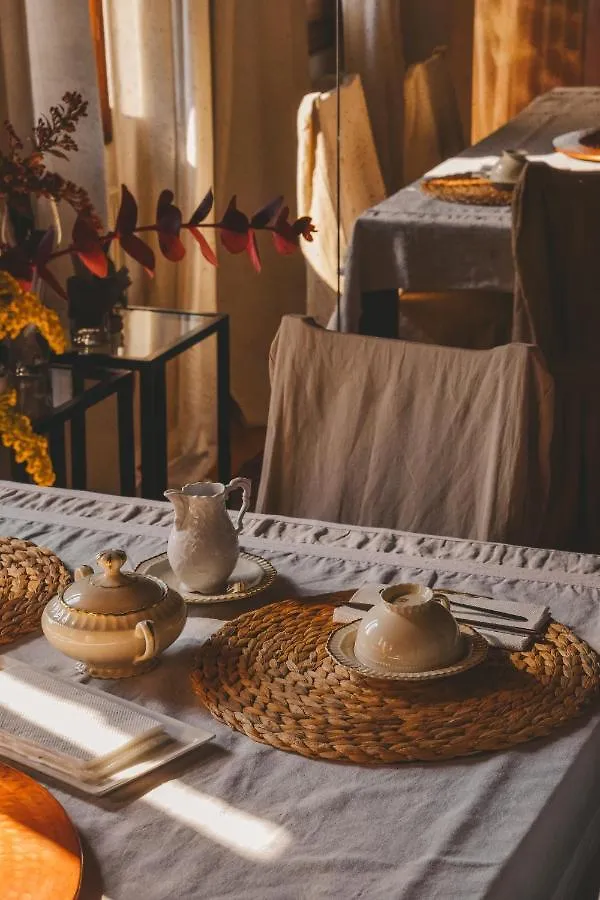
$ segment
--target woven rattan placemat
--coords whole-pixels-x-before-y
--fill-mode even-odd
[[[546,735],[576,717],[597,697],[600,684],[600,658],[565,626],[550,623],[544,639],[527,652],[508,653],[491,649],[485,662],[470,671],[439,681],[412,685],[363,679],[333,662],[324,647],[332,627],[332,609],[350,595],[346,592],[310,601],[285,601],[248,612],[223,626],[201,649],[191,678],[195,691],[217,719],[260,742],[308,757],[376,765],[418,760],[438,760],[503,749]]]
[[[59,558],[50,550],[39,547],[28,541],[12,538],[0,537],[0,644],[10,643],[18,638],[39,628],[43,609],[46,604],[59,590],[70,582],[71,576]]]
[[[444,201],[471,205],[494,206],[510,206],[512,201],[512,187],[506,188],[500,188],[494,185],[486,178],[468,175],[452,175],[454,176],[434,177],[423,179],[420,183],[421,189],[426,193]]]

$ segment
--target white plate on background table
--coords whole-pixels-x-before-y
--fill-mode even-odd
[[[192,604],[206,604],[227,602],[249,598],[266,590],[275,580],[277,573],[275,568],[264,558],[241,551],[236,566],[227,580],[226,591],[212,595],[191,591],[181,585],[172,570],[165,552],[142,562],[136,567],[136,571],[144,575],[151,575],[163,581],[171,588],[179,592],[186,602]]]
[[[569,157],[589,162],[600,163],[600,147],[594,148],[581,143],[581,139],[586,135],[596,132],[600,133],[600,126],[596,128],[589,128],[571,132],[560,135],[553,139],[553,145],[555,150]]]
[[[96,782],[84,781],[54,768],[38,760],[33,762],[31,758],[13,750],[1,749],[0,758],[8,759],[31,771],[47,775],[57,782],[67,784],[87,794],[94,796],[102,796],[142,777],[210,741],[215,737],[214,733],[182,722],[86,684],[86,691],[104,696],[123,706],[137,710],[141,708],[163,726],[171,741],[154,747],[147,752],[142,759],[124,768],[107,774]],[[58,680],[68,683],[68,679],[53,675]]]
[[[388,669],[365,665],[358,660],[354,652],[355,641],[359,623],[355,621],[344,625],[334,631],[329,637],[326,643],[327,654],[337,663],[367,678],[409,682],[419,682],[435,680],[464,672],[482,662],[486,658],[488,649],[487,640],[467,625],[459,625],[466,647],[463,658],[450,666],[423,672],[400,672]]]

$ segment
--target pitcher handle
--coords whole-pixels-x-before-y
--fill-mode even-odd
[[[235,527],[236,534],[240,534],[243,522],[243,518],[248,508],[251,494],[251,481],[243,477],[236,477],[229,482],[225,488],[225,501],[233,491],[237,489],[241,489],[243,493],[242,500],[242,505],[238,515]]]

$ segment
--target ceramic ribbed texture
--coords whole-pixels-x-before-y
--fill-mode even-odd
[[[249,612],[226,624],[200,649],[192,680],[194,689],[216,719],[260,742],[316,759],[342,760],[371,765],[424,760],[438,760],[503,749],[550,734],[581,714],[598,697],[600,685],[600,658],[564,625],[550,623],[543,638],[528,651],[509,653],[491,648],[486,660],[475,669],[440,681],[412,685],[366,680],[334,662],[325,651],[326,641],[333,628],[332,613],[334,606],[348,601],[352,590],[304,601],[286,601]]]
[[[494,185],[487,179],[479,176],[459,175],[449,175],[423,179],[420,183],[421,189],[426,193],[446,202],[462,203],[470,205],[493,206],[510,206],[512,201],[512,188],[500,188]]]
[[[69,572],[57,556],[49,550],[38,547],[29,541],[12,538],[0,537],[0,644],[10,643],[23,635],[39,629],[42,612],[47,602],[60,590],[67,586],[71,580]]]

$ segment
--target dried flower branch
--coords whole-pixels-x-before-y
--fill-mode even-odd
[[[68,154],[78,150],[78,146],[72,136],[80,120],[87,115],[88,104],[78,92],[66,92],[62,98],[63,103],[51,107],[48,115],[40,117],[30,137],[25,141],[18,135],[10,122],[6,121],[4,127],[8,137],[8,152],[0,152],[0,198],[5,199],[9,205],[16,209],[22,208],[24,202],[30,195],[49,198],[58,201],[64,200],[78,213],[84,213],[100,228],[101,222],[86,191],[82,188],[57,173],[47,169],[44,160],[46,154],[67,160]],[[31,152],[25,153],[26,142],[31,146]]]
[[[283,205],[283,197],[278,197],[249,217],[237,207],[236,196],[232,197],[220,221],[213,224],[204,222],[214,206],[214,194],[210,189],[188,220],[184,221],[180,208],[175,205],[173,191],[163,190],[158,198],[155,223],[138,227],[138,205],[130,191],[123,184],[121,202],[114,229],[105,232],[85,190],[45,167],[44,154],[67,158],[66,154],[78,150],[72,135],[80,119],[87,115],[87,104],[78,92],[66,92],[62,99],[63,103],[50,108],[49,115],[40,117],[30,140],[33,151],[27,156],[23,155],[24,143],[9,122],[4,124],[10,140],[8,154],[0,154],[0,198],[5,198],[15,208],[31,195],[49,197],[56,201],[65,200],[77,213],[70,245],[65,249],[53,252],[54,232],[51,227],[46,233],[32,230],[14,247],[0,244],[0,267],[25,284],[30,283],[35,272],[66,300],[67,295],[47,266],[53,259],[68,254],[78,257],[94,276],[105,277],[108,270],[108,252],[114,240],[152,276],[156,265],[154,250],[138,235],[148,232],[156,232],[161,254],[171,262],[181,261],[187,252],[180,235],[187,231],[198,245],[205,259],[212,265],[217,265],[217,257],[201,230],[210,228],[218,230],[222,245],[232,254],[247,252],[254,268],[259,272],[262,266],[256,234],[261,231],[271,231],[276,252],[286,255],[297,250],[301,237],[310,242],[315,229],[309,216],[289,222],[289,208]]]

